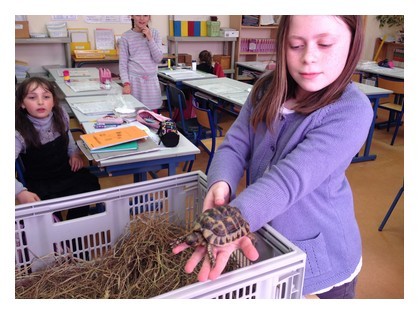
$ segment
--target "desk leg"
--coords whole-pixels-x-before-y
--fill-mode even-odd
[[[370,155],[370,151],[375,125],[375,121],[377,113],[379,102],[379,97],[369,97],[371,101],[375,102],[374,103],[373,110],[373,118],[368,135],[364,150],[364,154],[363,155],[354,157],[352,161],[354,163],[356,162],[371,161],[376,159],[376,155]]]
[[[146,172],[142,172],[140,173],[134,173],[133,175],[134,181],[135,183],[145,181],[147,180],[147,174]]]

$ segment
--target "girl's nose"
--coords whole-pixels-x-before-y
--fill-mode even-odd
[[[316,48],[311,46],[307,45],[304,51],[303,57],[303,61],[306,63],[312,63],[317,61],[318,57],[318,52]]]

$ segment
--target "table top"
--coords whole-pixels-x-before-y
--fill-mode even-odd
[[[377,63],[370,61],[371,62],[367,62],[363,61],[365,62],[361,62],[357,65],[356,70],[370,73],[385,76],[391,77],[404,80],[404,68],[400,68],[396,67],[392,68],[380,67]]]
[[[194,71],[190,69],[181,68],[177,68],[172,70],[168,68],[159,68],[158,72],[158,76],[163,79],[169,80],[173,82],[185,81],[190,80],[204,79],[213,78],[217,78],[217,76],[213,74],[201,71]]]
[[[88,91],[84,91],[76,92],[69,87],[64,81],[56,81],[56,83],[63,93],[65,97],[72,97],[76,96],[77,97],[86,96],[105,95],[109,94],[122,93],[122,87],[118,84],[113,81],[111,83],[111,89],[108,90],[104,89],[100,89]],[[84,80],[89,81],[89,78],[76,78],[80,82]],[[72,80],[74,83],[75,79]]]
[[[381,88],[366,84],[356,82],[352,82],[357,85],[360,90],[368,96],[383,95],[388,95],[394,93],[392,92],[394,91]]]
[[[224,77],[224,78],[203,79],[199,80],[193,80],[185,81],[184,84],[191,87],[208,94],[212,96],[218,97],[232,103],[236,105],[243,106],[253,86],[250,84]]]
[[[70,73],[70,80],[73,78],[77,79],[86,78],[99,78],[99,72],[97,68],[91,67],[85,67],[81,68],[46,68],[49,74],[55,81],[60,82],[64,80],[63,71],[67,69]]]
[[[130,94],[125,95],[121,94],[114,95],[110,94],[110,95],[83,96],[75,97],[67,97],[66,100],[74,114],[77,120],[81,123],[91,121],[96,119],[102,117],[107,114],[113,113],[113,109],[125,105],[131,107],[137,110],[140,109],[148,109],[146,106]],[[101,111],[95,112],[96,108]]]
[[[252,70],[260,72],[264,72],[265,71],[267,66],[270,62],[271,61],[264,61],[266,62],[258,61],[249,61],[247,62],[236,62],[236,65]]]

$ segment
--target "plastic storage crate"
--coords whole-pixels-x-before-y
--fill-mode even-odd
[[[220,24],[222,24],[218,21],[207,21],[207,36],[212,37],[216,37],[220,36]]]
[[[49,37],[53,38],[64,37],[68,37],[67,27],[67,23],[65,22],[50,22],[46,24],[46,26],[48,33]]]
[[[16,206],[15,215],[15,227],[16,241],[15,260],[16,267],[22,267],[52,252],[63,254],[71,253],[81,258],[98,257],[108,251],[125,231],[130,221],[140,213],[147,212],[154,217],[165,215],[182,222],[184,228],[190,229],[194,220],[200,213],[207,186],[206,177],[201,171],[188,173],[81,194],[71,197],[66,197]],[[195,283],[158,296],[155,298],[210,298],[233,299],[240,298],[259,299],[263,298],[280,299],[296,299],[302,296],[304,272],[306,256],[303,252],[269,226],[265,226],[256,233],[256,245],[260,256],[257,262],[251,262],[239,251],[235,251],[235,259],[241,268],[222,275],[217,280]],[[88,204],[101,204],[105,212],[68,221],[56,222],[53,218],[53,212],[69,209]],[[33,262],[32,270],[37,271],[37,265]]]

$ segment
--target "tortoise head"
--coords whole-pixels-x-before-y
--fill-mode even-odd
[[[186,236],[185,241],[189,246],[195,247],[199,245],[202,245],[205,241],[205,240],[201,232],[197,231],[194,231],[192,232]]]

